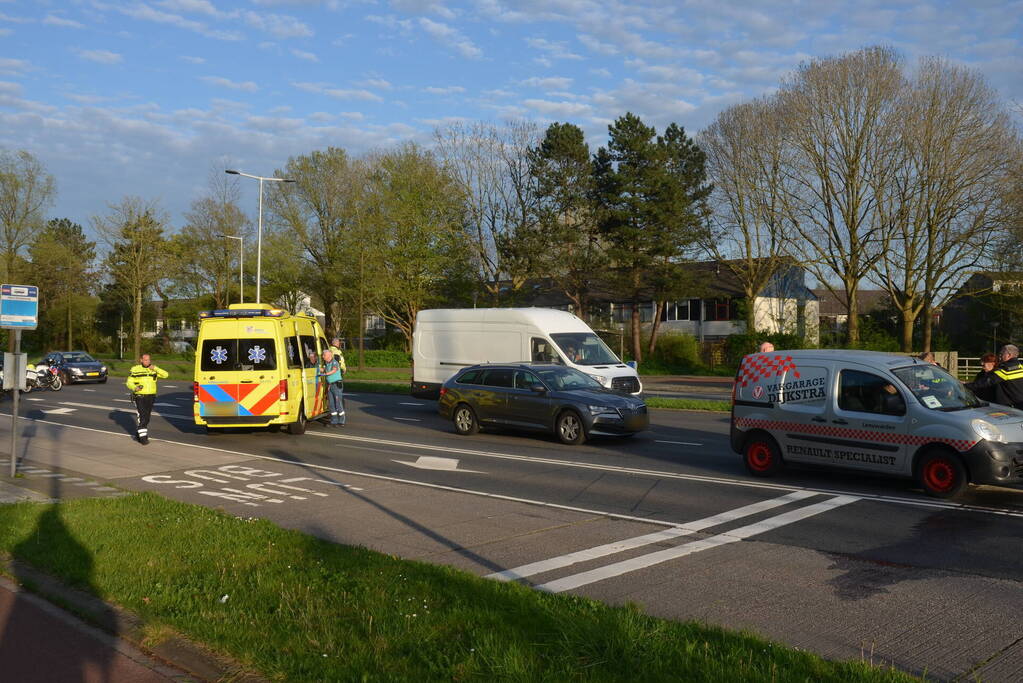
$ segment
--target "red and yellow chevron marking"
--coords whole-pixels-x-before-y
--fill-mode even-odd
[[[263,415],[280,400],[280,391],[278,382],[264,382],[262,383],[244,383],[230,384],[226,383],[210,384],[199,384],[199,390],[200,414],[206,414],[206,404],[215,404],[210,406],[212,412],[222,413],[226,404],[236,403],[238,415]]]

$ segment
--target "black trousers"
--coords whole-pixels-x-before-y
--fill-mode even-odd
[[[134,401],[137,412],[137,435],[140,439],[148,436],[148,426],[156,395],[154,394],[135,394]]]

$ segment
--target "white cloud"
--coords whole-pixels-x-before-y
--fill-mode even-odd
[[[420,15],[427,14],[435,14],[449,20],[456,18],[456,14],[442,3],[435,0],[390,0],[391,7],[399,11],[408,14]]]
[[[201,57],[195,56],[182,55],[178,58],[184,61],[193,64],[204,64],[207,60]]]
[[[216,9],[214,5],[207,0],[160,0],[157,4],[168,9],[168,10],[196,14],[203,14],[215,18],[222,18],[230,15]]]
[[[52,14],[48,14],[42,21],[43,25],[48,25],[62,27],[79,29],[84,28],[83,24],[79,22]]]
[[[13,34],[13,30],[11,29],[4,28],[0,28],[0,36],[8,36]]]
[[[447,86],[445,87],[430,86],[423,88],[423,91],[430,94],[439,95],[444,95],[461,93],[465,92],[465,88],[460,86]]]
[[[345,89],[332,87],[327,84],[307,82],[292,82],[291,85],[301,91],[324,95],[337,99],[381,102],[384,100],[380,96],[368,90],[362,89]]]
[[[390,90],[394,87],[389,81],[378,78],[370,78],[357,83],[357,85],[368,88],[373,88],[381,90]]]
[[[270,34],[280,39],[311,37],[314,33],[306,24],[291,16],[287,15],[267,14],[263,15],[252,11],[248,11],[244,13],[244,21],[252,27]]]
[[[570,88],[574,80],[566,77],[533,77],[520,81],[518,85],[547,90],[562,90]]]
[[[0,13],[0,21],[4,21],[10,23],[19,24],[23,24],[32,23],[34,19],[27,17],[13,16]]]
[[[312,62],[319,62],[319,59],[314,53],[296,49],[292,49],[291,52],[297,58]]]
[[[541,38],[527,38],[526,41],[529,46],[546,53],[548,57],[554,59],[577,60],[582,60],[581,56],[570,51],[564,41],[552,41]]]
[[[527,99],[522,102],[525,106],[547,116],[551,116],[567,118],[577,116],[588,115],[592,110],[591,106],[584,103],[563,101],[557,102],[539,99]]]
[[[456,29],[443,23],[433,21],[422,16],[419,20],[420,27],[437,42],[445,46],[452,48],[464,56],[470,58],[480,58],[483,54],[482,50],[469,39]]]
[[[30,62],[24,60],[11,58],[0,58],[0,74],[11,75],[20,75],[35,68]]]
[[[594,68],[590,69],[590,73],[595,76],[603,78],[612,78],[612,72],[606,68]]]
[[[76,54],[81,58],[90,61],[98,63],[111,65],[120,63],[124,60],[121,54],[106,50],[76,50]]]
[[[121,5],[117,4],[105,6],[120,12],[125,15],[135,19],[170,25],[197,33],[204,36],[220,40],[235,41],[243,39],[241,34],[235,31],[224,31],[212,29],[202,22],[184,18],[180,15],[158,10],[142,3],[137,3],[130,5]]]
[[[393,15],[368,15],[364,18],[369,22],[374,23],[396,31],[407,32],[411,31],[413,24],[412,20],[408,19],[399,19]]]
[[[259,90],[258,85],[252,81],[237,82],[223,77],[213,76],[202,76],[199,79],[207,84],[228,89],[253,93]]]
[[[350,112],[340,112],[338,115],[349,120],[358,121],[364,120],[366,118],[364,114],[360,112],[348,111]]]
[[[4,81],[0,81],[0,94],[11,96],[20,96],[23,91],[23,86],[17,83]]]

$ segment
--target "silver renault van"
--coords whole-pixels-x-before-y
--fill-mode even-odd
[[[938,366],[898,354],[843,350],[799,350],[749,354],[742,359],[736,378],[732,401],[731,444],[753,476],[771,476],[787,463],[812,464],[915,478],[929,495],[945,498],[957,496],[969,483],[1013,486],[1023,484],[1023,411],[980,401],[961,382]]]

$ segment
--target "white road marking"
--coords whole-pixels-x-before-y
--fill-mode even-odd
[[[42,401],[45,399],[30,397],[29,397],[24,400],[33,401]]]
[[[661,531],[578,551],[557,557],[524,565],[488,575],[486,578],[508,581],[526,577],[651,544],[691,535],[705,529],[818,495],[808,491],[796,491],[774,499],[765,500]]]
[[[396,460],[392,461],[419,469],[427,470],[450,471],[473,473],[483,473],[474,470],[458,469],[459,462],[457,459],[436,457],[432,456],[420,456],[415,462],[411,462]]]
[[[543,463],[554,463],[571,467],[701,482],[748,488],[790,492],[804,491],[827,495],[854,495],[862,500],[933,509],[954,510],[1023,519],[1023,510],[1016,508],[999,508],[919,498],[909,498],[864,492],[851,492],[839,490],[764,482],[601,465],[469,450],[404,442],[390,442],[383,440],[308,430],[307,435],[406,447]],[[464,488],[435,484],[402,478],[307,463],[300,463],[303,468],[348,474],[355,476],[491,498],[604,516],[610,518],[644,522],[662,526],[678,526],[684,522],[625,515],[612,512],[564,505]],[[150,441],[158,441],[187,448],[194,448],[287,464],[296,465],[294,460],[151,437]],[[127,433],[32,418],[22,418],[26,420],[71,429],[77,429],[124,438],[135,438]],[[9,418],[11,414],[0,412],[0,417]]]
[[[172,388],[170,389],[178,388],[178,386],[177,385],[165,384],[163,385],[161,385],[165,388]]]
[[[132,413],[137,412],[132,408],[116,407],[77,403],[75,402],[61,402],[61,405],[78,407],[83,408],[91,408],[103,410]],[[189,415],[172,413],[159,412],[155,411],[151,414],[169,420],[189,421],[190,422],[194,421],[194,417]]]
[[[621,575],[716,547],[740,541],[808,518],[860,500],[857,496],[837,496],[826,501],[787,512],[731,531],[676,547],[663,550],[566,577],[544,584],[536,586],[537,590],[554,593],[562,592]]]
[[[422,420],[416,418],[398,417],[396,416],[392,419],[407,421],[414,421],[418,422]]]
[[[154,402],[154,406],[171,407],[179,407],[178,404],[173,403],[159,402]]]
[[[76,412],[76,408],[51,408],[49,409],[44,409],[40,411],[48,415],[53,414],[63,415],[70,414]]]
[[[36,474],[47,473],[51,471],[47,469],[33,468],[18,467],[18,471],[24,473],[36,475]]]
[[[130,403],[131,401],[130,399],[114,398],[113,400],[117,402],[121,402]]]
[[[655,440],[656,443],[660,443],[680,445],[697,446],[702,446],[702,443],[688,442],[673,441],[661,440]]]
[[[426,404],[420,403],[406,402],[402,402],[398,405],[409,406],[422,406]]]
[[[93,392],[97,391],[93,389],[89,389],[85,388],[87,389],[83,389],[83,391],[88,392]]]

